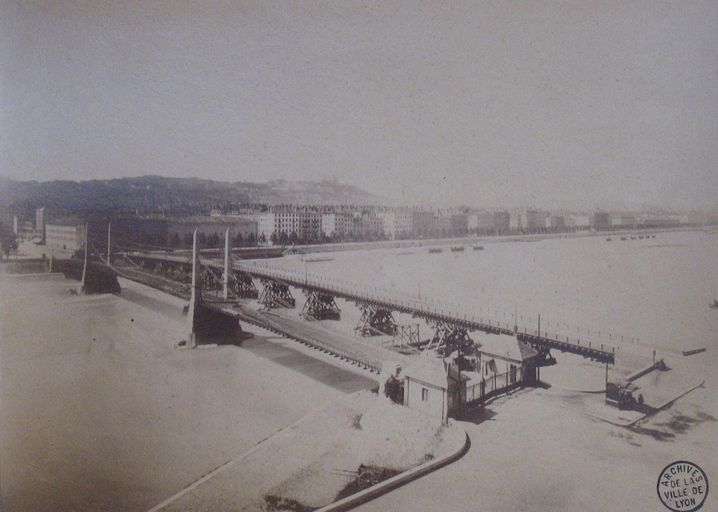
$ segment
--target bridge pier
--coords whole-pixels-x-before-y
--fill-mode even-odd
[[[210,267],[202,267],[200,272],[200,276],[201,286],[204,291],[208,291],[217,292],[223,289],[223,278]]]
[[[291,293],[288,285],[282,282],[266,278],[261,279],[263,290],[259,298],[259,302],[267,308],[276,308],[280,307],[291,308],[295,307],[295,300]]]
[[[191,281],[191,268],[189,273],[185,269],[186,265],[169,262],[164,263],[160,261],[155,264],[150,270],[154,273],[164,277],[178,282],[184,286],[189,286]],[[145,261],[143,268],[147,268],[147,264]]]
[[[425,349],[430,350],[438,351],[446,355],[458,350],[460,354],[464,354],[473,353],[475,348],[475,342],[469,337],[467,329],[457,324],[440,320],[426,320],[434,329],[434,335]]]
[[[397,341],[400,346],[406,345],[414,347],[419,347],[422,343],[420,339],[419,323],[414,325],[397,325],[392,341],[392,345],[396,345]]]
[[[259,293],[250,274],[242,272],[233,272],[231,275],[232,290],[238,298],[245,298],[256,299],[259,297]]]
[[[340,310],[336,303],[335,298],[333,295],[312,290],[303,289],[303,293],[307,297],[301,314],[305,319],[323,320],[327,319],[336,320],[340,320]]]
[[[394,319],[392,311],[379,307],[373,304],[361,302],[356,303],[363,314],[354,330],[364,337],[370,336],[383,335],[394,336],[397,330],[397,325]]]

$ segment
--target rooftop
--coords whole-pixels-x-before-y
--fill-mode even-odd
[[[479,346],[478,351],[485,354],[521,362],[532,358],[538,355],[537,351],[526,343],[519,340],[513,335],[501,334],[476,333],[472,336]]]
[[[432,356],[428,354],[422,354],[415,363],[405,370],[406,377],[424,382],[444,389],[448,388],[447,375],[443,360]]]

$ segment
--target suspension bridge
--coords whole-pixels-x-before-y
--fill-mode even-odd
[[[355,303],[362,313],[356,332],[362,336],[393,335],[403,328],[394,319],[394,313],[404,313],[423,320],[434,329],[434,336],[429,340],[415,340],[415,345],[449,353],[460,344],[470,341],[470,333],[474,331],[515,336],[537,350],[545,364],[550,364],[552,350],[575,354],[606,364],[615,364],[615,347],[563,333],[554,333],[537,326],[519,325],[516,319],[512,323],[473,314],[465,308],[445,305],[437,301],[409,297],[398,292],[370,287],[357,283],[346,283],[334,278],[293,270],[281,269],[263,262],[233,259],[230,242],[231,238],[227,232],[225,239],[224,259],[200,255],[195,242],[192,256],[157,251],[135,250],[107,245],[107,262],[121,275],[165,290],[179,296],[191,296],[191,307],[227,312],[227,305],[242,299],[256,299],[267,309],[296,307],[295,293],[300,290],[306,297],[302,313],[303,318],[318,320],[340,319],[341,311],[336,302],[337,297]]]

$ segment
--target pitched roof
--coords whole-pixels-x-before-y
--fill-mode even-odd
[[[535,357],[540,353],[536,350],[526,342],[517,339],[517,342],[521,356],[524,361]]]
[[[471,336],[477,342],[478,352],[500,358],[508,359],[521,362],[536,356],[538,352],[525,342],[519,341],[515,335],[500,334],[476,333]]]
[[[415,364],[412,365],[405,370],[406,377],[414,380],[418,380],[447,390],[448,386],[447,373],[442,359],[427,354],[419,357]]]

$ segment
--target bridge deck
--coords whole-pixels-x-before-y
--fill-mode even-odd
[[[243,261],[233,263],[234,270],[252,275],[253,277],[271,279],[296,287],[325,293],[351,301],[367,303],[390,310],[409,314],[429,320],[449,323],[460,326],[470,331],[480,331],[498,334],[517,334],[519,338],[538,346],[576,354],[602,362],[614,364],[615,360],[615,348],[608,345],[584,340],[568,335],[543,331],[539,333],[533,328],[525,326],[517,326],[517,330],[507,323],[476,316],[470,313],[452,310],[441,304],[429,301],[399,296],[391,292],[331,278],[324,278],[298,271],[274,268],[254,262]],[[181,256],[138,253],[137,257],[158,261],[166,261],[184,264],[189,264],[188,260]],[[222,263],[216,260],[202,258],[202,264],[219,269],[223,269]]]

